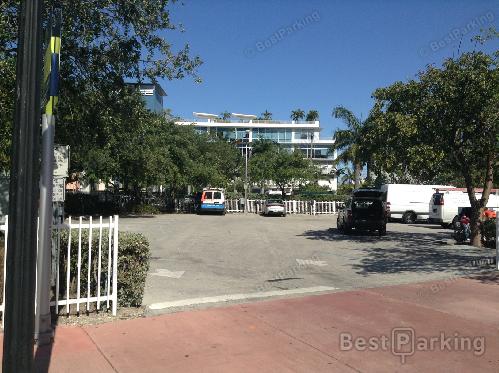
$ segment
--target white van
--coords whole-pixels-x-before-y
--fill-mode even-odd
[[[210,212],[217,212],[223,215],[226,213],[225,206],[225,196],[224,189],[218,188],[204,188],[201,195],[201,199],[199,207],[199,213]]]
[[[461,209],[471,207],[468,194],[466,188],[450,188],[446,189],[439,189],[439,192],[434,193],[430,202],[429,211],[430,222],[441,224],[444,227],[448,227],[453,225],[458,220]],[[499,211],[499,196],[495,195],[496,191],[495,189],[489,196],[487,207],[495,211]],[[481,190],[479,188],[475,194],[477,199],[481,198]]]
[[[432,185],[402,184],[383,184],[380,189],[385,193],[385,201],[390,212],[389,217],[392,219],[400,219],[405,223],[413,223],[419,220],[427,220],[429,217],[429,213],[428,204],[436,190],[440,188],[452,188],[452,186]]]

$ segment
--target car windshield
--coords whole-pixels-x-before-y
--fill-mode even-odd
[[[213,193],[211,192],[206,192],[204,193],[205,199],[212,199],[212,197]]]
[[[269,200],[268,199],[267,204],[282,204],[283,202],[282,200],[278,199],[271,199],[273,200]]]
[[[221,199],[222,197],[222,196],[221,192],[214,192],[214,197],[212,198],[217,199]]]

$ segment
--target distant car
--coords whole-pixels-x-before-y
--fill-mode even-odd
[[[217,212],[223,215],[226,213],[225,206],[225,197],[223,189],[213,188],[204,188],[201,197],[198,209],[198,213],[211,212]]]
[[[270,200],[266,200],[263,206],[262,213],[267,216],[272,215],[286,216],[286,209],[285,204],[282,199],[268,199]]]
[[[386,203],[383,200],[384,196],[384,192],[376,189],[359,189],[353,191],[352,196],[346,201],[344,206],[339,211],[337,219],[337,228],[344,233],[349,234],[352,229],[361,230],[378,231],[379,236],[386,235],[387,215]]]

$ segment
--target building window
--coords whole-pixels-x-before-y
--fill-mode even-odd
[[[314,148],[313,151],[313,158],[320,158],[325,159],[329,157],[330,153],[329,149],[327,148]]]
[[[195,127],[194,129],[196,133],[200,134],[204,134],[209,133],[209,129],[206,127]]]
[[[249,132],[246,132],[250,130],[247,128],[237,128],[236,131],[236,139],[241,140],[245,139],[249,139]]]
[[[296,130],[295,133],[294,139],[297,140],[311,140],[312,138],[312,132],[307,130]]]
[[[230,140],[235,140],[236,138],[236,133],[234,128],[225,128],[217,127],[215,130],[218,136],[225,139]]]
[[[291,142],[292,137],[292,133],[290,129],[283,128],[283,129],[258,128],[257,128],[253,128],[253,139],[269,140],[280,143]]]

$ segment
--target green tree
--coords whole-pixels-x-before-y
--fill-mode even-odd
[[[306,116],[306,121],[315,121],[319,120],[319,114],[317,110],[309,110],[309,111]]]
[[[298,186],[310,181],[316,181],[318,170],[309,159],[303,158],[303,154],[299,150],[291,151],[280,146],[279,144],[267,141],[259,141],[254,143],[252,154],[249,163],[250,177],[251,181],[263,185],[273,183],[281,190],[283,197],[285,196],[285,188],[291,186]]]
[[[2,1],[0,5],[0,103],[0,172],[9,170],[10,164],[10,150],[12,126],[14,117],[15,79],[16,62],[15,57],[16,48],[15,41],[17,29],[16,30],[17,20],[16,15],[15,2],[11,1]]]
[[[290,116],[293,121],[297,121],[302,120],[305,118],[305,112],[301,109],[298,108],[298,109],[292,111]]]
[[[109,144],[116,144],[122,133],[132,137],[136,128],[142,128],[136,120],[142,120],[141,115],[124,116],[122,112],[132,112],[124,106],[128,100],[134,103],[133,110],[144,104],[126,86],[125,81],[155,81],[160,78],[172,80],[192,76],[199,82],[196,71],[201,62],[198,57],[191,58],[188,44],[180,49],[175,49],[164,36],[178,27],[171,22],[171,2],[167,0],[151,2],[125,2],[116,0],[76,2],[67,0],[60,0],[63,12],[60,100],[57,115],[56,142],[70,145],[72,150],[72,171],[80,172],[85,170],[89,176],[96,173],[82,167],[95,164],[99,174],[107,174],[110,169],[122,166],[123,162],[109,164],[110,155]],[[0,62],[2,69],[0,80],[0,99],[7,97],[6,102],[2,102],[2,108],[9,108],[14,106],[14,95],[10,94],[9,76],[3,73],[5,64],[11,65],[16,56],[16,24],[19,1],[2,1],[0,8]],[[11,136],[0,136],[0,153],[7,154],[8,143],[4,139]],[[5,156],[0,156],[0,167],[5,167]],[[48,6],[50,2],[46,0],[46,15],[51,10]],[[1,114],[12,118],[11,114],[4,110]],[[11,121],[7,121],[6,129],[10,132]],[[135,144],[137,140],[131,139],[129,144]]]
[[[332,150],[338,150],[337,163],[341,162],[345,163],[351,162],[354,167],[354,180],[355,188],[360,187],[360,178],[365,156],[363,130],[365,123],[358,118],[348,109],[342,106],[338,106],[333,109],[332,115],[336,118],[342,119],[347,126],[347,129],[339,129],[334,132],[335,143]]]
[[[230,112],[226,111],[223,112],[219,115],[220,119],[225,120],[223,121],[227,121],[231,118],[232,114]]]
[[[411,80],[406,83],[398,82],[388,87],[376,90],[374,94],[376,101],[374,115],[377,131],[376,137],[384,141],[385,145],[378,154],[378,162],[382,163],[386,169],[396,170],[401,168],[423,180],[433,180],[442,172],[464,180],[472,208],[471,223],[472,244],[480,246],[480,234],[478,224],[480,215],[486,205],[492,188],[498,160],[499,108],[499,85],[498,54],[491,56],[481,52],[466,53],[455,59],[447,59],[441,68],[430,66],[424,71],[420,72],[417,80]],[[484,188],[480,198],[476,197],[476,187]]]
[[[267,110],[264,110],[266,111],[262,113],[260,118],[258,119],[268,120],[272,120],[272,116],[273,114]]]

